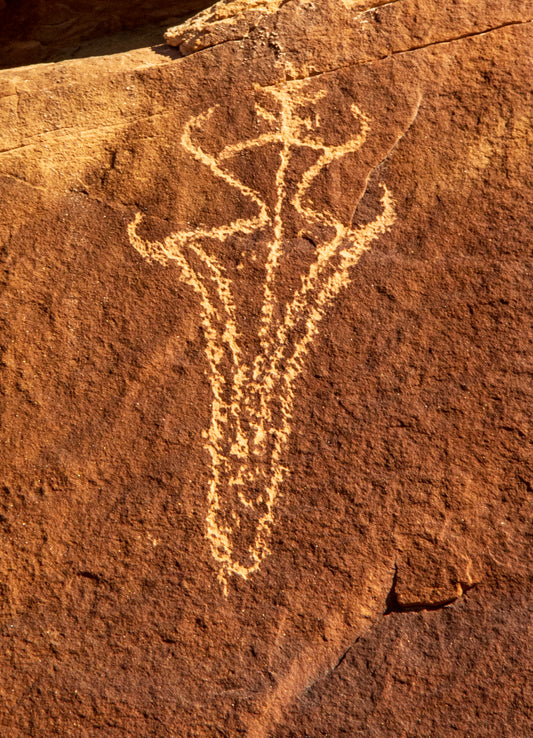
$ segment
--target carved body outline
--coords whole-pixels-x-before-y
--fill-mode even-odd
[[[177,231],[160,242],[145,241],[136,232],[143,218],[139,212],[128,226],[130,244],[146,259],[164,264],[176,262],[181,271],[180,278],[198,294],[212,394],[211,419],[205,446],[211,458],[211,479],[208,492],[206,534],[213,557],[219,566],[218,577],[226,594],[229,575],[237,575],[245,579],[258,570],[270,550],[268,545],[276,500],[286,469],[281,462],[291,430],[295,382],[302,372],[303,362],[327,308],[350,281],[350,270],[378,237],[390,229],[396,218],[393,198],[387,187],[382,183],[381,212],[373,221],[357,228],[343,223],[332,214],[315,210],[307,198],[310,188],[325,167],[362,147],[370,129],[370,119],[354,104],[350,109],[360,128],[358,135],[342,145],[332,145],[302,136],[314,123],[297,113],[298,108],[315,102],[327,93],[302,92],[307,80],[295,80],[265,89],[279,107],[274,113],[255,103],[256,114],[277,128],[253,139],[226,146],[214,157],[194,142],[193,133],[207,123],[218,106],[191,117],[184,127],[181,144],[188,153],[256,206],[257,214],[219,227]],[[235,234],[249,234],[267,227],[272,231],[265,266],[264,296],[259,331],[260,349],[251,364],[245,364],[239,345],[236,310],[230,281],[218,259],[202,247],[202,241],[213,239],[222,243]],[[316,150],[317,160],[302,175],[290,203],[297,213],[310,223],[329,230],[332,236],[317,247],[316,257],[279,319],[274,317],[276,304],[275,281],[283,248],[284,229],[282,211],[286,198],[286,176],[293,147],[307,147]],[[267,144],[278,144],[280,164],[276,173],[276,204],[270,212],[260,193],[244,184],[224,166],[224,162],[242,151]],[[231,540],[234,530],[227,522],[222,522],[224,476],[235,491],[243,508],[262,509],[245,565],[235,558]],[[264,491],[254,499],[247,498],[243,487],[262,479]],[[226,400],[228,382],[221,369],[224,358],[230,357],[232,367],[231,392]],[[304,326],[303,335],[290,346],[287,340],[290,332],[299,324]],[[231,430],[234,437],[229,453],[222,448],[227,441],[223,432]],[[269,443],[271,447],[266,465],[258,462]],[[202,265],[202,271],[194,268],[186,252]],[[237,473],[229,474],[230,462],[238,465]],[[249,419],[247,436],[242,425],[244,416]],[[230,510],[237,527],[240,520],[235,510]],[[277,419],[272,415],[276,401],[279,405]],[[280,374],[280,364],[285,357],[285,370]],[[277,382],[278,394],[273,396]]]

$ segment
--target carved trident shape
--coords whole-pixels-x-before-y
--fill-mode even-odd
[[[381,212],[372,222],[356,228],[337,219],[333,214],[314,209],[309,191],[322,171],[333,162],[362,147],[370,129],[370,119],[353,104],[350,109],[357,135],[341,145],[327,145],[318,137],[319,121],[301,112],[326,95],[326,90],[312,93],[304,90],[305,82],[295,81],[267,89],[274,111],[255,105],[255,113],[266,130],[255,138],[227,146],[213,156],[194,141],[216,111],[216,107],[191,118],[185,126],[181,142],[186,151],[250,202],[255,214],[218,227],[177,231],[160,242],[146,241],[138,235],[141,213],[127,226],[131,245],[147,260],[177,265],[180,277],[198,296],[210,375],[212,401],[210,425],[205,435],[211,475],[207,498],[206,534],[225,594],[230,574],[246,578],[258,570],[267,555],[276,502],[286,469],[282,463],[290,434],[295,396],[295,384],[303,368],[303,363],[328,307],[350,280],[350,271],[377,237],[387,231],[395,220],[392,196],[382,183]],[[258,351],[251,361],[243,356],[232,284],[211,245],[224,243],[236,234],[251,234],[261,230],[268,240],[264,269],[263,300],[258,328]],[[315,257],[289,300],[281,306],[276,287],[286,240],[284,217],[289,207],[310,227],[320,231],[324,240],[315,248]],[[276,147],[275,199],[270,208],[259,192],[243,183],[230,169],[230,161],[240,153],[268,145]],[[304,171],[289,197],[287,176],[294,152],[304,147],[314,152],[314,163]]]

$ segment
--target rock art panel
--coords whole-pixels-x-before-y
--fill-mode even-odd
[[[0,732],[10,736],[111,736],[301,738],[305,735],[447,736],[527,736],[530,721],[525,648],[531,595],[531,371],[531,240],[530,9],[527,3],[400,1],[388,3],[290,0],[284,3],[224,3],[168,34],[171,45],[0,72],[0,393],[2,465],[0,476]]]
[[[266,106],[256,102],[255,112],[261,131],[256,137],[225,146],[214,155],[204,150],[195,139],[207,121],[217,115],[215,106],[187,121],[181,140],[182,147],[217,178],[229,184],[253,204],[256,215],[212,228],[178,231],[157,242],[143,240],[137,233],[142,217],[139,212],[128,228],[131,244],[145,259],[175,266],[181,279],[197,293],[205,338],[212,396],[211,423],[206,435],[212,477],[208,493],[207,537],[214,557],[220,566],[219,579],[225,588],[228,575],[235,574],[246,579],[258,569],[269,550],[270,529],[274,521],[276,500],[286,469],[282,462],[291,430],[295,388],[306,356],[326,311],[341,290],[349,286],[351,270],[376,238],[392,226],[395,219],[393,196],[382,183],[381,212],[364,226],[355,228],[313,205],[311,193],[316,180],[328,166],[363,147],[372,121],[353,103],[347,107],[353,119],[354,138],[341,143],[325,142],[334,121],[321,118],[318,102],[328,96],[328,90],[310,86],[307,81],[296,81],[260,90]],[[251,234],[258,231],[269,232],[264,271],[263,299],[257,329],[259,349],[252,361],[243,355],[239,342],[240,328],[231,281],[208,243],[220,245],[236,234]],[[298,219],[299,235],[305,235],[306,228],[320,232],[313,260],[301,278],[300,285],[285,305],[280,304],[278,284],[285,241],[287,216]],[[271,208],[263,194],[243,183],[231,169],[231,162],[242,153],[266,146],[275,148],[275,190]],[[292,159],[302,148],[313,153],[314,162],[302,170],[290,196],[288,192],[288,176]],[[241,555],[234,548],[235,538],[251,540]]]

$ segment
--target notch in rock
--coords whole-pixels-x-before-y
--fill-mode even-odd
[[[458,600],[467,592],[476,586],[476,583],[459,582],[455,582],[455,592],[451,593],[449,589],[444,592],[436,588],[434,596],[422,599],[408,598],[398,595],[398,568],[396,564],[391,588],[386,599],[386,604],[384,615],[389,615],[393,613],[401,613],[439,610],[448,607]]]

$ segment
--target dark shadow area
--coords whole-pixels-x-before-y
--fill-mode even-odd
[[[214,0],[115,0],[111,3],[101,0],[0,0],[0,70],[33,64],[125,52],[138,48],[153,46],[164,47],[163,34],[168,27],[180,23],[201,10],[214,4]]]
[[[386,605],[384,615],[389,615],[393,613],[406,613],[411,612],[434,611],[442,609],[451,605],[477,585],[474,584],[461,583],[462,594],[439,602],[421,602],[408,605],[404,605],[399,602],[396,590],[397,580],[397,569],[396,567],[391,588],[386,599]]]
[[[421,603],[410,605],[403,605],[399,603],[397,595],[395,591],[391,590],[386,601],[386,608],[383,615],[388,615],[394,613],[402,613],[413,612],[432,611],[439,610],[452,604],[459,598],[455,597],[442,602],[434,604],[432,603]]]
[[[170,46],[165,43],[159,43],[151,46],[151,50],[155,53],[161,56],[166,57],[173,60],[176,59],[183,58],[183,54],[179,50],[178,48]]]

